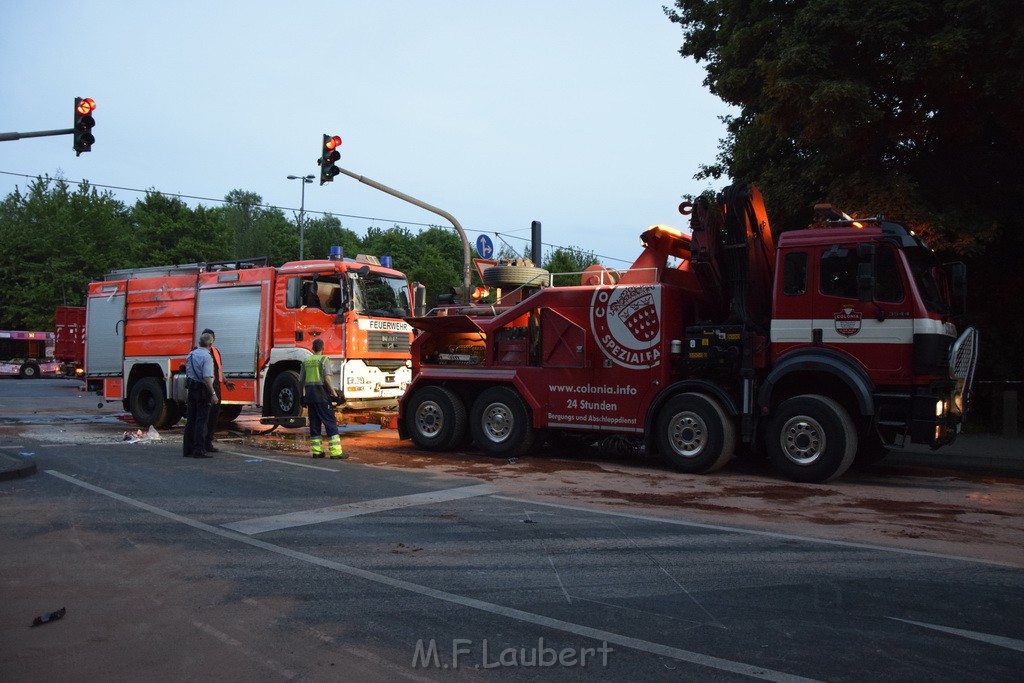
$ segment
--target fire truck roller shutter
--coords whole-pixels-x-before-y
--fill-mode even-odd
[[[258,343],[261,320],[260,313],[261,285],[200,290],[195,328],[197,332],[207,328],[214,330],[216,337],[215,345],[220,351],[223,363],[222,372],[227,376],[235,375],[254,376],[256,372]]]
[[[123,370],[123,342],[125,307],[125,294],[106,297],[90,297],[87,304],[86,367],[91,375],[112,374],[120,375]]]

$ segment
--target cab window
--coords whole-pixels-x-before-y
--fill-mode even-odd
[[[286,295],[286,307],[296,309],[318,309],[329,314],[336,314],[341,306],[341,282],[336,275],[321,275],[294,277],[288,280]]]
[[[794,252],[786,254],[784,262],[783,271],[783,291],[786,296],[796,296],[805,294],[806,290],[807,270],[807,263],[808,261],[806,252]]]

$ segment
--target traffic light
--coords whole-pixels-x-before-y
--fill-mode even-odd
[[[320,184],[322,185],[327,182],[332,182],[334,177],[341,172],[335,164],[340,158],[340,153],[337,149],[342,143],[340,136],[329,136],[324,133],[321,157],[318,162],[320,166]]]
[[[96,107],[94,99],[75,97],[75,103],[73,137],[73,147],[78,157],[83,152],[89,152],[95,141],[91,131],[96,124],[92,113]]]

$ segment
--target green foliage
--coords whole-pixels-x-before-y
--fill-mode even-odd
[[[272,265],[278,266],[288,261],[297,260],[299,248],[299,236],[297,227],[288,221],[283,212],[275,208],[267,208],[262,205],[262,198],[257,194],[234,189],[225,196],[226,205],[220,208],[229,231],[233,235],[234,257],[241,258],[268,256]]]
[[[127,209],[107,192],[101,193],[84,182],[73,192],[63,179],[39,178],[29,183],[24,193],[17,189],[5,198],[0,206],[0,279],[3,283],[3,301],[0,307],[0,329],[52,329],[54,307],[64,304],[74,305],[83,303],[86,284],[111,269],[126,265],[134,243]]]
[[[579,285],[581,281],[580,273],[587,267],[598,262],[593,252],[587,252],[573,247],[563,248],[559,247],[547,254],[542,267],[554,274],[563,273],[563,275],[555,275],[554,280],[555,286],[562,286]]]
[[[311,218],[307,215],[304,219],[304,255],[306,259],[315,259],[328,258],[331,246],[341,246],[345,257],[354,257],[360,250],[360,239],[353,231],[342,227],[340,220],[336,216],[327,215],[322,217]]]
[[[193,210],[179,199],[151,191],[131,209],[131,218],[136,238],[135,243],[137,251],[131,265],[143,266],[224,260],[232,256],[232,234],[226,221],[224,212],[211,210],[201,206]]]
[[[800,0],[785,2],[738,0],[677,0],[668,17],[682,27],[685,41],[680,54],[704,62],[710,91],[741,110],[738,115],[726,118],[728,132],[716,164],[703,167],[700,177],[728,176],[759,183],[777,225],[784,228],[807,225],[814,201],[829,201],[851,213],[886,214],[925,233],[934,246],[966,254],[980,252],[1015,215],[1013,192],[1021,175],[1017,161],[1024,145],[1019,122],[1024,106],[1024,23],[1019,21],[1019,3],[1014,0]]]

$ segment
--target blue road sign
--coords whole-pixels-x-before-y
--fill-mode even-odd
[[[478,236],[476,243],[476,250],[481,258],[490,259],[494,253],[494,248],[491,240],[485,233]]]

